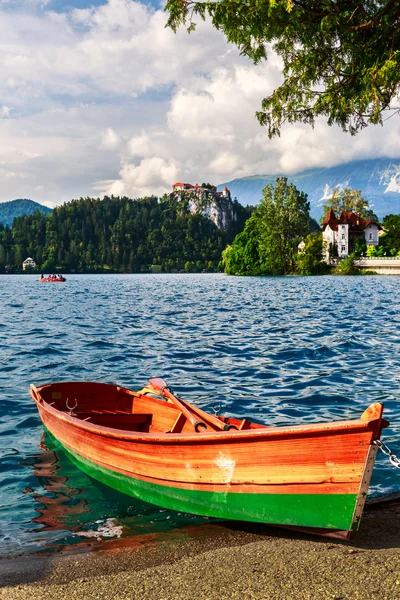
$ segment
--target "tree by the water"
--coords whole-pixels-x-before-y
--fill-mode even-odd
[[[274,188],[270,183],[263,189],[263,197],[259,206],[247,222],[243,232],[236,237],[231,245],[227,247],[223,254],[223,262],[226,273],[241,275],[275,275],[286,274],[294,271],[298,245],[310,230],[310,205],[307,199],[307,195],[297,189],[293,184],[289,185],[286,177],[278,177]]]
[[[247,220],[243,231],[236,236],[231,245],[228,245],[222,254],[222,261],[225,273],[232,275],[260,275],[264,274],[261,264],[259,245],[260,247],[260,220],[257,209],[251,217]]]
[[[386,251],[393,256],[400,256],[400,215],[389,214],[383,218],[383,225],[384,235],[380,239],[380,243],[384,249]]]
[[[340,216],[342,211],[353,212],[363,218],[378,221],[378,218],[369,206],[369,201],[362,196],[362,191],[346,187],[343,190],[335,189],[331,197],[325,201],[323,208],[323,215],[320,221],[323,221],[328,214],[331,208],[337,216]]]
[[[305,240],[305,245],[303,251],[298,253],[297,262],[297,272],[302,275],[314,275],[326,273],[328,270],[328,266],[326,262],[324,262],[324,246],[323,237],[321,232],[310,233]]]
[[[260,123],[267,126],[270,137],[279,135],[282,124],[300,122],[312,124],[318,116],[325,116],[330,125],[336,124],[353,135],[367,125],[382,123],[384,111],[400,111],[396,102],[400,84],[400,13],[398,0],[243,0],[218,0],[214,1],[168,0],[165,8],[169,13],[168,24],[175,32],[181,24],[194,31],[196,17],[204,19],[209,16],[214,27],[224,33],[228,41],[236,45],[242,53],[257,63],[267,58],[267,53],[272,48],[283,61],[283,82],[262,101],[262,107],[257,116]]]

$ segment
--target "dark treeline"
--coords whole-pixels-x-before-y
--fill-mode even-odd
[[[125,197],[106,197],[102,199],[86,198],[72,201],[54,209],[53,214],[45,215],[38,212],[32,215],[19,217],[14,220],[12,228],[4,227],[0,222],[0,272],[5,272],[7,265],[13,272],[21,270],[23,261],[29,256],[35,260],[39,272],[99,272],[103,271],[128,272],[138,272],[150,270],[175,271],[184,269],[188,271],[217,270],[223,250],[243,228],[251,210],[235,202],[234,208],[238,218],[226,231],[219,230],[212,221],[197,214],[191,215],[186,204],[165,195],[162,199],[151,197],[133,200]]]

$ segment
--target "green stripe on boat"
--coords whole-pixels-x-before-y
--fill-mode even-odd
[[[279,525],[347,530],[351,529],[357,494],[268,494],[202,491],[155,484],[130,477],[103,467],[62,446],[63,449],[74,463],[89,476],[123,493],[161,507],[183,512],[225,519],[242,520]]]

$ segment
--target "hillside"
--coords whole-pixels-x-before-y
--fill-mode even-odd
[[[223,250],[243,228],[250,212],[237,203],[236,220],[232,221],[228,227],[221,229],[209,218],[197,212],[192,213],[186,204],[166,196],[159,200],[155,197],[137,199],[106,197],[102,200],[93,198],[75,200],[55,208],[51,215],[37,213],[15,219],[12,230],[0,228],[0,273],[5,272],[8,265],[14,273],[20,271],[23,260],[28,256],[32,257],[41,271],[46,272],[142,272],[162,270],[166,272],[216,270]]]
[[[330,197],[335,187],[343,188],[348,187],[362,190],[364,196],[369,202],[370,206],[380,219],[389,213],[400,214],[400,159],[381,158],[361,161],[355,161],[329,168],[322,168],[307,170],[288,177],[289,181],[295,184],[298,189],[307,193],[311,206],[311,215],[318,219],[322,214],[322,205],[326,198]],[[264,186],[269,183],[274,184],[278,175],[256,175],[248,177],[240,178],[218,185],[219,190],[226,186],[230,189],[232,197],[238,199],[240,203],[244,205],[248,204],[255,205],[259,203]]]
[[[38,210],[43,213],[48,214],[53,210],[29,199],[16,199],[8,202],[0,203],[0,221],[4,226],[9,225],[11,228],[14,218],[26,215],[31,215]]]

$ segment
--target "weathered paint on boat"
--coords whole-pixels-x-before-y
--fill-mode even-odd
[[[67,383],[42,386],[31,391],[44,425],[63,447],[73,462],[89,475],[122,492],[163,507],[207,516],[267,523],[298,528],[325,530],[334,535],[348,538],[358,527],[377,449],[373,442],[387,423],[382,419],[382,404],[373,404],[358,420],[324,424],[287,427],[272,427],[246,422],[246,430],[220,431],[207,421],[207,431],[195,433],[191,424],[173,404],[138,393],[105,384]],[[220,419],[240,428],[246,420]],[[67,406],[74,406],[75,416],[67,413]],[[167,434],[175,426],[182,431]],[[89,418],[97,422],[83,421],[90,412]],[[106,414],[104,410],[114,410],[113,414]]]

